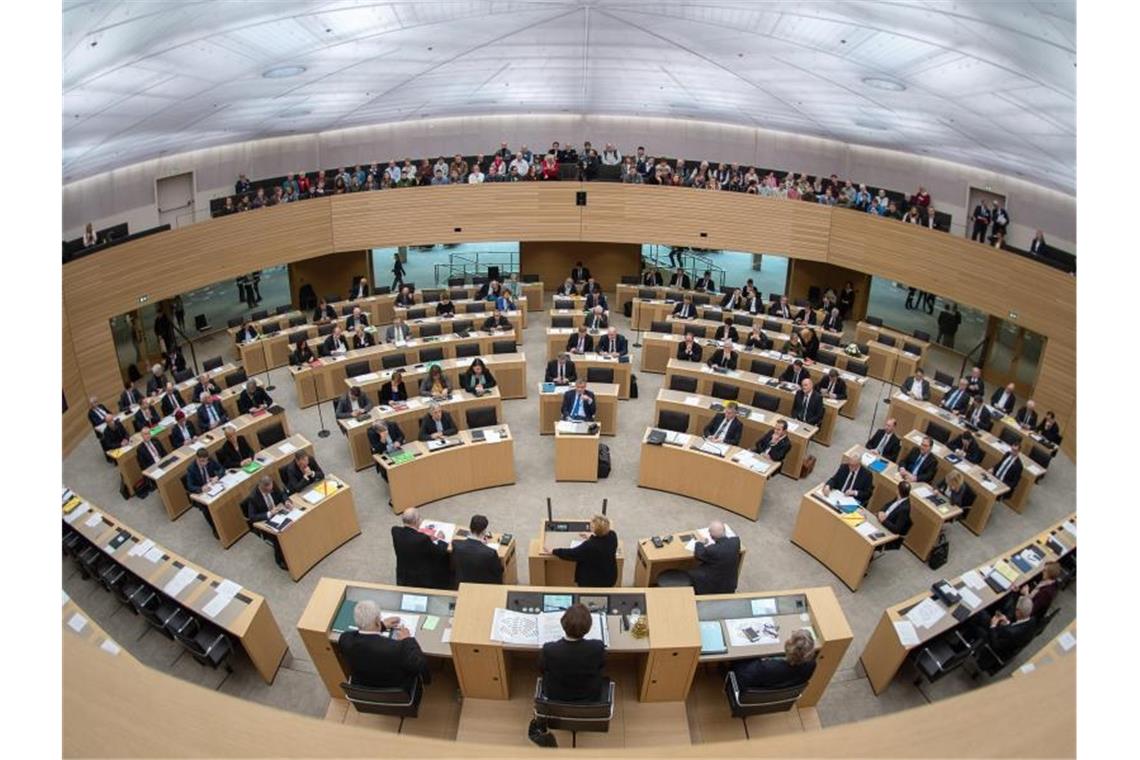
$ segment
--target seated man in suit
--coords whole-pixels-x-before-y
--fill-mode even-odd
[[[837,369],[833,367],[828,372],[822,380],[819,388],[821,393],[826,398],[844,400],[847,398],[847,389],[846,382],[840,377]]]
[[[683,341],[678,346],[676,354],[677,359],[697,362],[701,361],[703,350],[700,344],[696,343],[693,332],[686,332]]]
[[[968,406],[970,399],[966,378],[961,378],[958,383],[958,387],[946,394],[941,403],[942,407],[950,411],[957,413],[961,413],[965,411]]]
[[[235,427],[231,424],[226,424],[223,428],[224,440],[217,452],[217,459],[223,468],[231,470],[246,466],[253,460],[254,452],[252,448],[244,437],[238,435]]]
[[[718,412],[705,427],[702,434],[705,438],[715,443],[725,443],[735,446],[739,444],[744,427],[738,417],[738,404],[734,401],[728,401],[725,405],[723,412]]]
[[[801,324],[808,324],[813,325],[817,324],[817,320],[816,311],[809,305],[800,307],[794,318],[794,321]]]
[[[372,407],[372,403],[367,394],[358,386],[351,386],[347,392],[338,399],[335,409],[336,419],[359,419],[368,415]]]
[[[1031,430],[1037,426],[1037,414],[1035,410],[1035,401],[1031,399],[1026,401],[1026,403],[1017,413],[1015,419],[1020,428]]]
[[[218,480],[224,475],[224,470],[218,462],[211,460],[208,450],[203,447],[195,451],[194,461],[188,468],[186,474],[189,490],[193,493],[201,493]]]
[[[120,395],[118,403],[120,412],[124,412],[141,403],[142,396],[138,390],[136,390],[129,382],[124,384],[124,389]]]
[[[969,511],[975,500],[976,495],[966,483],[961,471],[954,469],[949,472],[944,480],[938,483],[935,491],[945,497],[950,505],[962,508],[963,512],[963,518],[968,515]]]
[[[245,382],[245,387],[240,394],[237,403],[240,414],[246,414],[263,411],[269,408],[273,403],[272,399],[254,378],[250,378]]]
[[[982,371],[980,367],[976,366],[972,368],[970,376],[966,378],[967,382],[967,389],[972,396],[984,396],[985,386],[982,376]]]
[[[884,423],[884,427],[876,431],[867,442],[866,448],[878,454],[882,457],[892,462],[896,461],[901,448],[901,442],[895,431],[897,423],[896,418],[888,418]]]
[[[720,308],[727,311],[731,311],[744,307],[743,294],[739,288],[726,288],[725,292],[720,301]]]
[[[357,300],[368,297],[370,294],[370,290],[367,278],[361,277],[356,284],[350,289],[349,300]]]
[[[368,440],[371,454],[391,455],[402,450],[406,438],[399,426],[390,421],[376,419],[372,421],[366,433]],[[381,474],[383,481],[388,482],[387,467],[377,463],[375,469]]]
[[[839,469],[823,486],[823,492],[826,497],[832,489],[840,491],[843,495],[856,499],[860,504],[865,506],[868,502],[873,491],[873,478],[870,472],[861,466],[860,457],[844,454]]]
[[[815,670],[815,642],[810,632],[805,629],[799,629],[792,632],[784,642],[784,657],[760,657],[744,660],[737,660],[731,665],[738,685],[741,689],[751,688],[758,689],[784,689],[807,683]]]
[[[191,399],[200,399],[202,393],[205,392],[212,396],[218,395],[222,392],[219,386],[207,373],[203,373],[198,376],[196,384],[191,395]]]
[[[743,336],[743,343],[746,349],[753,350],[768,350],[773,348],[774,344],[770,337],[759,327],[753,327],[747,329]]]
[[[716,287],[710,270],[705,270],[702,276],[697,281],[694,287],[696,290],[709,293],[716,293]]]
[[[582,261],[579,260],[571,270],[570,275],[570,279],[577,283],[578,282],[584,282],[591,278],[591,274],[589,268],[584,265]]]
[[[971,432],[968,429],[961,434],[950,440],[947,445],[950,450],[960,457],[974,464],[980,464],[984,457],[984,453]]]
[[[1007,414],[1012,414],[1016,404],[1015,387],[1014,383],[1010,382],[1003,388],[999,388],[995,390],[991,398],[991,405]]]
[[[646,287],[658,287],[663,285],[663,275],[659,269],[654,268],[652,269],[646,269],[642,278],[642,285]]]
[[[358,325],[366,327],[369,325],[368,315],[358,306],[354,306],[350,315],[346,319],[345,328],[350,331],[354,331]]]
[[[192,422],[188,420],[184,411],[180,409],[174,415],[175,423],[171,433],[171,441],[174,448],[179,448],[192,442],[197,434],[194,426]]]
[[[450,414],[442,409],[438,403],[432,403],[429,407],[429,413],[421,418],[419,440],[426,441],[442,439],[457,434],[457,428]]]
[[[606,329],[609,326],[608,319],[603,309],[599,306],[595,306],[586,313],[583,324],[589,331]]]
[[[265,474],[259,479],[258,484],[243,503],[243,510],[251,531],[273,546],[276,564],[282,569],[288,570],[279,542],[277,532],[270,527],[264,528],[258,527],[256,523],[265,522],[275,515],[288,513],[293,507],[291,500],[275,483],[271,476]]]
[[[937,460],[932,451],[933,439],[928,436],[924,436],[919,447],[912,449],[899,466],[901,478],[906,481],[915,482],[930,483],[936,473],[937,467]]]
[[[393,323],[386,328],[385,333],[385,341],[389,343],[402,342],[409,340],[411,336],[411,330],[402,317],[397,316],[393,318]]]
[[[349,348],[341,327],[339,324],[335,324],[332,333],[326,336],[322,344],[322,348],[326,354],[335,354],[348,352]]]
[[[576,379],[574,388],[566,391],[563,395],[561,407],[561,416],[562,420],[579,421],[594,421],[596,413],[595,395],[587,389],[587,382],[583,376]]]
[[[502,584],[503,580],[503,567],[496,549],[488,545],[491,535],[488,529],[489,522],[485,516],[476,513],[469,522],[469,535],[465,538],[458,538],[452,541],[452,555],[454,563],[456,585],[466,582],[473,583]]]
[[[673,316],[682,319],[691,319],[697,316],[696,308],[692,301],[691,295],[685,294],[682,301],[674,305],[672,312]]]
[[[230,421],[220,401],[211,401],[210,394],[203,392],[199,398],[199,407],[197,412],[198,422],[198,428],[202,433],[213,428]]]
[[[786,296],[781,296],[778,302],[772,303],[768,310],[768,315],[789,319],[793,317],[792,307],[790,305]]]
[[[699,562],[698,566],[688,571],[695,594],[723,594],[736,592],[738,576],[740,541],[737,536],[727,537],[724,523],[715,519],[708,526],[708,539],[697,541],[694,550],[694,557]]]
[[[1047,441],[1055,446],[1059,445],[1063,437],[1053,411],[1049,410],[1045,414],[1043,419],[1038,425],[1036,429],[1038,433]],[[1030,405],[1034,403],[1031,401],[1020,411],[1024,412],[1028,409],[1036,418],[1036,414]],[[1019,419],[1021,414],[1019,411]]]
[[[160,422],[162,418],[155,401],[149,397],[144,397],[141,402],[138,409],[132,419],[136,431],[157,426]]]
[[[299,493],[311,485],[324,479],[325,475],[317,460],[305,451],[296,451],[293,462],[286,464],[281,471],[281,476],[287,490],[291,493]]]
[[[821,327],[825,330],[833,332],[842,332],[843,328],[843,322],[838,307],[833,307],[823,322]]]
[[[593,624],[593,617],[583,603],[577,603],[570,606],[563,614],[561,620],[564,638],[543,644],[538,661],[544,696],[551,700],[563,702],[596,702],[608,696],[609,679],[603,676],[605,661],[605,645],[601,640],[585,638]]]
[[[617,358],[628,354],[628,343],[626,338],[619,334],[615,326],[610,326],[607,331],[607,334],[598,340],[595,347],[597,352],[605,356]]]
[[[737,367],[739,354],[734,350],[733,343],[729,340],[723,340],[719,348],[712,354],[707,363],[709,367],[720,367],[729,370],[735,370]]]
[[[396,558],[396,583],[401,586],[443,589],[451,588],[450,552],[442,532],[437,531],[433,533],[423,528],[421,516],[416,508],[409,508],[400,515],[401,525],[392,527],[391,532]]]
[[[111,414],[107,414],[104,418],[104,423],[105,427],[100,440],[104,451],[121,448],[129,443],[131,435],[126,429],[122,422]]]
[[[320,299],[317,307],[314,311],[311,319],[312,323],[323,324],[337,319],[335,310],[324,298]]]
[[[185,405],[180,392],[176,390],[172,382],[168,382],[164,390],[160,399],[160,407],[163,415],[172,415],[176,412],[181,410]]]
[[[395,307],[401,307],[408,308],[415,305],[415,300],[410,288],[407,286],[400,287],[400,289],[394,302]]]
[[[825,414],[824,409],[823,399],[820,393],[814,389],[813,381],[808,376],[800,381],[800,390],[796,391],[793,401],[791,416],[795,419],[817,427],[822,423]]]
[[[259,337],[259,333],[256,327],[251,323],[249,319],[245,319],[241,327],[235,336],[235,343],[240,344],[255,340]]]
[[[112,413],[104,405],[100,403],[96,397],[92,396],[89,399],[89,404],[88,419],[93,428],[103,424],[105,416]]]
[[[924,371],[920,368],[916,368],[914,375],[905,379],[901,386],[902,391],[914,399],[928,401],[930,397],[931,388],[929,383],[925,378]]]
[[[146,389],[147,396],[155,396],[166,386],[167,380],[165,373],[165,367],[161,364],[154,364],[151,369],[151,373],[147,380]]]
[[[375,339],[372,334],[366,331],[363,324],[358,323],[351,334],[351,346],[353,350],[370,347],[376,345]]]
[[[778,379],[784,382],[788,382],[799,385],[802,380],[806,378],[810,378],[810,374],[804,366],[802,359],[796,358],[791,364],[787,366]]]
[[[1013,446],[993,468],[992,473],[1010,488],[1010,494],[1019,484],[1023,469],[1020,458],[1021,448],[1026,445],[1024,439],[1019,446]]]
[[[715,340],[719,341],[727,339],[735,343],[739,342],[739,333],[731,318],[725,318],[722,325],[717,328],[714,337]]]
[[[768,431],[759,439],[754,447],[754,451],[761,456],[765,456],[773,461],[782,462],[790,451],[791,443],[787,433],[787,421],[780,419],[775,422],[772,429]]]
[[[151,432],[149,428],[143,427],[141,430],[141,440],[138,444],[136,450],[136,454],[140,470],[145,470],[158,462],[165,456],[166,452],[161,442],[152,438]]]
[[[566,347],[567,351],[573,354],[592,353],[594,344],[593,339],[587,332],[587,328],[584,324],[578,327],[577,332],[571,335],[568,339]]]
[[[558,385],[567,385],[575,380],[577,376],[576,369],[567,352],[562,350],[555,360],[548,362],[544,378],[545,382],[552,382]]]
[[[912,525],[910,510],[909,495],[911,487],[909,481],[903,480],[898,483],[897,494],[882,510],[877,513],[877,518],[885,529],[899,536],[905,536],[909,531]]]
[[[356,604],[353,613],[356,629],[342,632],[336,645],[346,666],[352,686],[379,688],[399,688],[411,693],[415,688],[415,681],[418,676],[424,684],[430,683],[431,677],[429,665],[416,640],[397,615],[381,620],[379,607],[372,600],[362,600]],[[418,689],[416,699],[422,698],[423,690]]]
[[[449,293],[445,291],[440,295],[440,300],[436,305],[436,315],[443,317],[454,317],[456,311],[454,302],[451,301]]]
[[[593,310],[599,307],[603,313],[609,313],[608,302],[604,294],[601,290],[593,290],[587,289],[584,306],[588,310]]]
[[[684,272],[679,266],[669,281],[669,286],[673,288],[678,288],[684,290],[691,290],[691,278],[686,274]]]
[[[985,633],[986,640],[994,654],[1006,663],[1032,640],[1036,632],[1037,622],[1033,616],[1033,600],[1027,596],[1019,596],[1015,604],[1014,620],[1012,621],[1002,612],[993,613]]]
[[[967,425],[983,431],[989,432],[993,424],[989,410],[982,397],[971,397],[968,407],[960,414],[961,421]]]
[[[513,330],[514,328],[509,319],[496,307],[491,316],[484,320],[481,329],[488,332],[499,330]]]

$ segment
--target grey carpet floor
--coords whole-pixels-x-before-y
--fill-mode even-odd
[[[457,496],[423,507],[425,515],[464,524],[473,512],[488,514],[493,528],[514,533],[524,554],[519,582],[526,583],[525,550],[538,530],[549,495],[559,516],[591,515],[607,497],[614,526],[631,556],[637,539],[706,525],[712,519],[724,519],[740,534],[749,551],[740,577],[740,591],[760,591],[824,585],[834,588],[855,638],[817,710],[825,727],[908,708],[979,687],[961,669],[933,685],[914,686],[905,672],[885,694],[874,696],[857,660],[885,607],[912,596],[942,577],[953,577],[1029,537],[1075,509],[1076,467],[1064,454],[1057,457],[1022,515],[998,504],[983,536],[975,536],[959,525],[950,526],[950,562],[936,573],[904,549],[879,559],[857,594],[849,591],[828,570],[789,541],[802,493],[834,472],[844,449],[867,438],[873,424],[881,424],[886,408],[882,384],[873,380],[866,386],[856,420],[840,417],[831,447],[811,446],[820,461],[813,476],[799,482],[779,475],[768,485],[759,519],[754,523],[701,502],[637,487],[640,436],[653,418],[654,399],[664,376],[638,373],[641,398],[619,403],[617,436],[606,440],[614,459],[612,476],[594,485],[553,482],[553,437],[539,436],[537,397],[503,402],[504,415],[516,438],[516,485]],[[322,717],[329,698],[294,627],[320,576],[393,584],[394,560],[389,529],[398,520],[387,506],[387,487],[374,471],[353,472],[346,442],[325,404],[324,423],[334,433],[322,440],[317,409],[299,410],[286,370],[273,370],[274,400],[285,407],[292,428],[312,441],[322,468],[347,480],[353,488],[362,534],[335,552],[296,584],[274,564],[270,548],[248,535],[227,550],[221,548],[198,513],[192,509],[175,522],[168,521],[157,494],[124,502],[118,494],[117,473],[102,456],[93,434],[63,460],[64,482],[130,526],[201,565],[265,596],[291,650],[273,685],[266,685],[248,663],[238,659],[234,674],[206,670],[181,653],[181,648],[153,631],[94,584],[81,579],[69,562],[63,562],[63,588],[130,652],[149,665],[212,689],[300,713]],[[531,312],[525,336],[529,388],[536,388],[545,364],[546,313]],[[1071,588],[1057,598],[1061,610],[1047,631],[1018,660],[1027,658],[1075,617],[1075,593]],[[230,350],[219,336],[196,347],[199,359]],[[623,584],[633,584],[633,561],[626,563]],[[628,331],[628,321],[618,314],[618,327]]]

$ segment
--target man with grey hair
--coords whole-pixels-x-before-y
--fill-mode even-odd
[[[1032,616],[1033,608],[1033,601],[1031,597],[1023,595],[1018,598],[1015,609],[1014,620],[1010,621],[1003,613],[997,612],[991,618],[985,637],[994,655],[1006,662],[1031,641],[1035,635],[1037,623]],[[990,663],[985,663],[983,657],[978,666],[987,669]],[[996,667],[1000,667],[999,663],[991,663]]]
[[[210,394],[204,391],[199,395],[199,407],[197,413],[199,423],[198,428],[202,431],[210,430],[229,421],[220,401],[212,400]]]
[[[146,387],[147,395],[155,395],[164,389],[166,384],[165,369],[161,363],[155,363],[151,369],[151,375],[148,379]]]
[[[695,594],[736,593],[740,545],[739,537],[728,536],[726,527],[723,522],[716,520],[710,523],[707,530],[708,538],[703,541],[698,541],[694,549],[694,556],[700,564],[689,572]]]
[[[356,629],[340,634],[337,646],[346,663],[350,682],[354,686],[374,688],[404,688],[418,705],[423,689],[417,687],[416,680],[420,676],[424,683],[430,683],[430,673],[427,662],[417,642],[397,615],[381,620],[378,605],[369,599],[357,602],[353,612]]]
[[[427,531],[422,528],[422,519],[417,509],[409,508],[401,514],[401,525],[391,527],[392,539],[396,557],[396,583],[401,586],[447,589],[451,587],[450,549],[441,531]]]
[[[254,377],[246,381],[245,387],[240,394],[237,403],[240,414],[265,411],[273,403],[271,398]]]
[[[271,517],[291,511],[293,504],[282,489],[278,487],[271,476],[263,474],[254,490],[245,501],[242,506],[251,531],[273,546],[276,564],[283,569],[288,569],[277,537],[277,531],[273,529],[266,529],[256,526],[260,522],[267,522]]]

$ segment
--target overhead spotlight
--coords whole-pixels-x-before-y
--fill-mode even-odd
[[[300,75],[306,71],[306,67],[298,65],[283,65],[270,68],[262,73],[263,78],[271,79],[288,78]]]
[[[899,92],[907,90],[905,84],[896,80],[882,77],[864,77],[862,81],[866,86],[886,91]]]

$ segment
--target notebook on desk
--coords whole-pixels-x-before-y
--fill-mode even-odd
[[[727,653],[727,646],[724,639],[723,630],[720,621],[702,621],[699,623],[700,629],[701,645],[700,654],[720,654]]]

